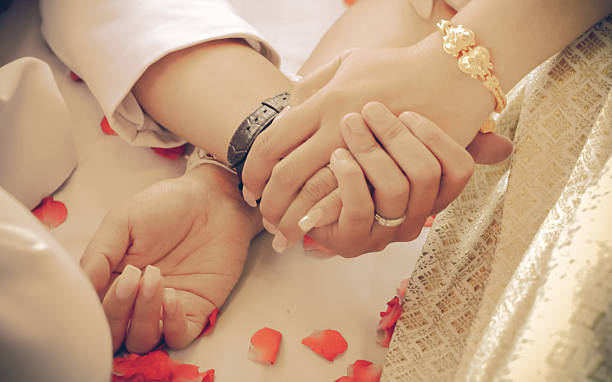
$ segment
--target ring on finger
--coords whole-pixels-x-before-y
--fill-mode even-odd
[[[394,227],[398,226],[402,224],[406,218],[406,214],[403,215],[397,218],[390,219],[385,217],[384,217],[377,212],[375,210],[375,214],[374,216],[376,223],[377,223],[382,226],[387,227]]]

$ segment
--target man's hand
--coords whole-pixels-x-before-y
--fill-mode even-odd
[[[211,312],[223,304],[240,276],[251,239],[260,231],[256,210],[248,207],[241,199],[235,176],[213,165],[203,165],[192,170],[182,177],[160,182],[139,193],[125,205],[110,212],[106,217],[86,249],[80,264],[103,300],[103,306],[109,322],[115,351],[124,343],[127,351],[142,353],[150,350],[158,344],[162,335],[167,345],[174,348],[186,347],[200,334]],[[146,268],[142,277],[140,270]]]

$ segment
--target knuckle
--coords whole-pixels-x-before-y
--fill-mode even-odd
[[[434,185],[440,183],[441,171],[441,167],[439,162],[434,158],[414,162],[411,167],[409,177],[412,182],[417,182],[425,187]]]
[[[384,122],[380,127],[381,134],[381,138],[383,142],[392,142],[397,140],[407,133],[406,127],[396,118],[391,118]]]
[[[443,133],[439,128],[435,128],[431,126],[426,126],[423,124],[421,124],[421,128],[419,130],[419,136],[418,134],[419,139],[427,143],[431,147],[439,146],[443,142],[444,138]]]
[[[260,158],[266,158],[267,154],[273,149],[272,134],[270,134],[269,130],[265,130],[259,134],[253,143],[248,155],[247,159]]]
[[[309,179],[306,183],[302,189],[301,193],[303,193],[306,199],[312,201],[318,201],[328,194],[336,188],[335,177],[331,176],[330,177],[324,176],[320,176]]]
[[[388,183],[386,186],[381,192],[383,198],[390,202],[400,204],[405,203],[408,198],[409,194],[409,182],[404,178],[402,178]]]

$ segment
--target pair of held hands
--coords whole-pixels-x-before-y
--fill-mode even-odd
[[[422,62],[424,56],[412,51],[413,70],[397,68],[398,58],[387,49],[361,49],[350,51],[298,84],[292,95],[292,107],[257,139],[244,167],[243,178],[246,188],[246,198],[251,204],[261,195],[260,210],[270,231],[275,232],[274,247],[279,250],[295,243],[303,234],[302,228],[314,228],[310,234],[323,245],[347,257],[383,248],[389,242],[410,240],[417,236],[426,217],[443,208],[457,196],[472,174],[474,161],[491,164],[504,158],[511,152],[510,142],[492,134],[477,135],[470,146],[470,154],[462,147],[472,139],[486,115],[472,116],[468,109],[438,102],[431,95],[447,96],[449,90],[420,88],[431,69]],[[130,352],[146,352],[156,346],[162,337],[171,348],[185,347],[198,336],[212,311],[223,304],[240,276],[250,242],[260,229],[258,210],[246,207],[237,187],[237,181],[220,168],[205,165],[194,169],[182,177],[161,182],[141,192],[123,207],[108,213],[85,252],[80,263],[100,295],[111,329],[115,351],[122,345]],[[442,112],[455,113],[439,120],[469,127],[468,131],[445,129],[412,112],[394,114],[406,110],[430,111],[437,103]],[[374,210],[389,218],[408,214],[402,226],[392,228],[375,225]],[[413,77],[416,84],[393,75],[392,71]],[[383,103],[368,103],[369,99],[379,99]],[[433,76],[430,86],[440,82]],[[469,116],[461,119],[461,110]]]

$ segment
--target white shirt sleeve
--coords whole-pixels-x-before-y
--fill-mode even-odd
[[[238,16],[226,0],[41,0],[42,34],[54,52],[67,66],[84,80],[99,103],[112,128],[129,143],[140,146],[171,147],[185,143],[183,139],[159,126],[142,111],[131,91],[134,84],[150,65],[171,52],[204,42],[226,38],[242,38],[278,67],[280,61],[277,52],[258,33],[255,29]]]

